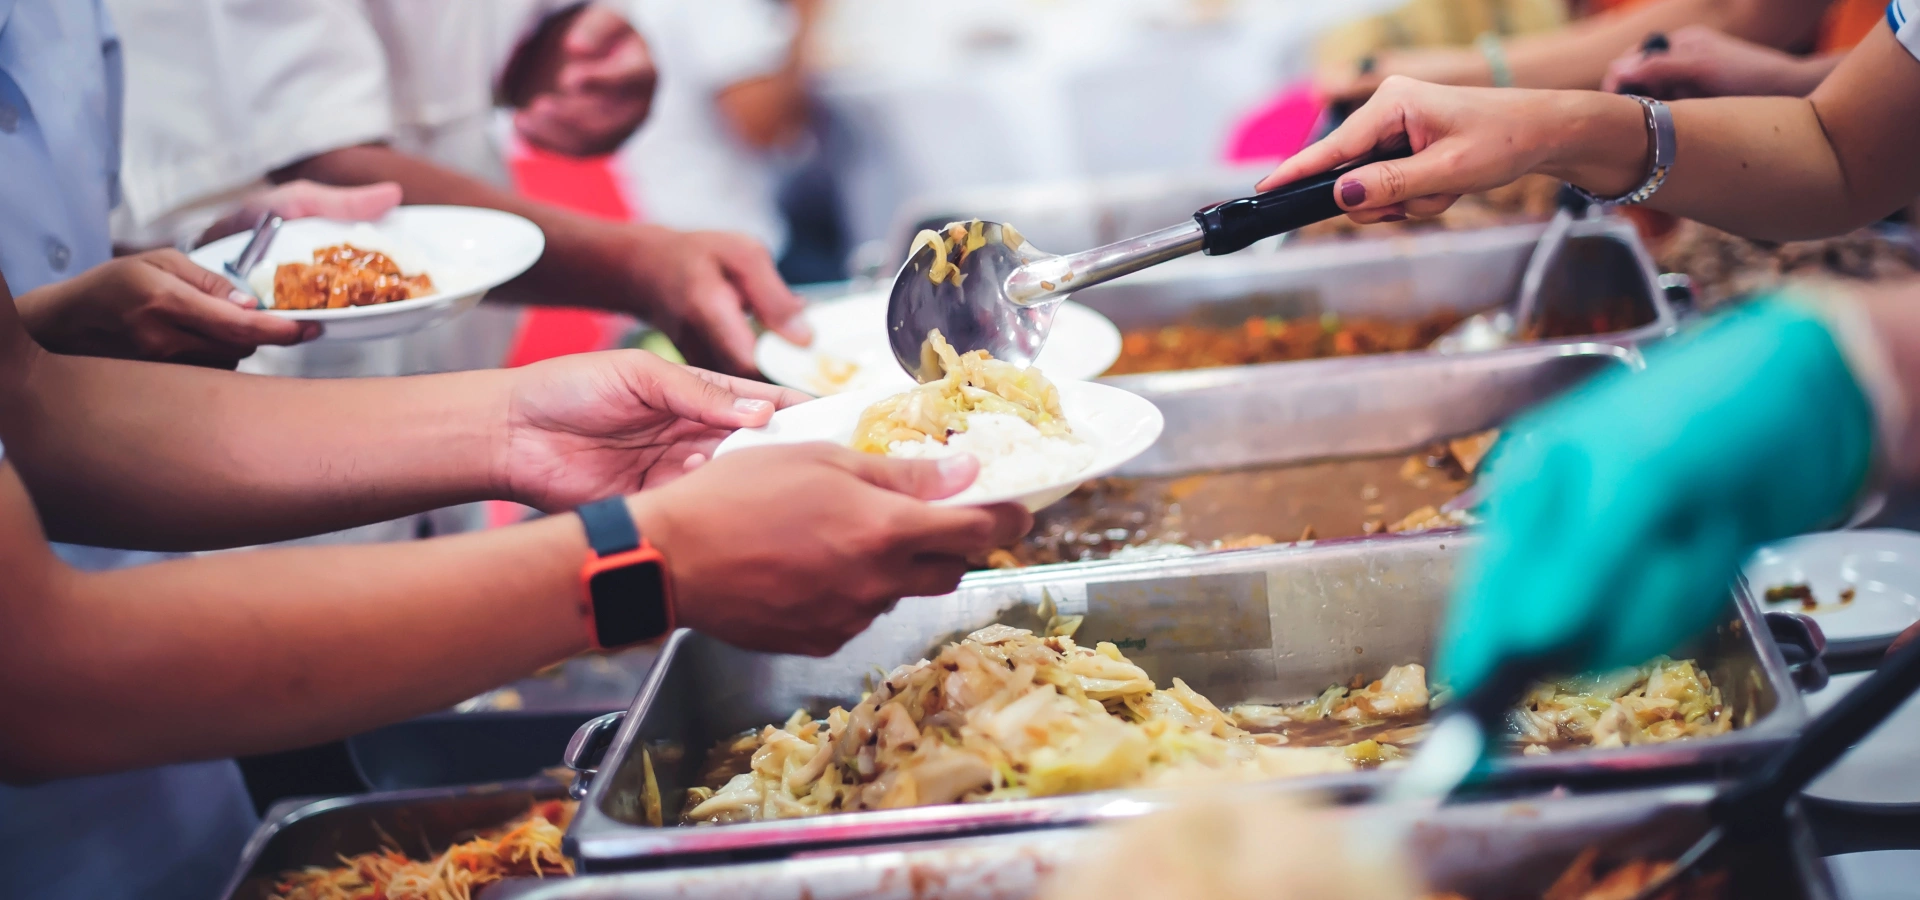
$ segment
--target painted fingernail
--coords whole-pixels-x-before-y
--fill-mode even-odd
[[[1396,222],[1405,221],[1408,217],[1403,214],[1394,213],[1382,216],[1380,222]]]
[[[1340,186],[1340,196],[1342,204],[1348,207],[1356,206],[1364,202],[1366,197],[1366,190],[1363,184],[1354,180],[1344,181]]]
[[[229,293],[228,298],[230,301],[244,308],[253,306],[255,302],[255,298],[239,290],[234,290]]]
[[[771,409],[772,405],[769,401],[751,398],[740,397],[735,399],[734,404],[736,411],[745,414],[757,414]]]

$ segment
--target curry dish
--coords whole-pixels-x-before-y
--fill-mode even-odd
[[[1017,545],[993,551],[979,563],[986,568],[1010,568],[1114,558],[1129,559],[1264,546],[1282,542],[1428,530],[1469,524],[1470,514],[1449,504],[1471,486],[1482,461],[1498,438],[1496,430],[1436,443],[1414,454],[1153,477],[1107,477],[1088,482],[1065,499],[1037,513],[1033,529]]]
[[[1176,677],[1165,689],[1109,642],[1082,647],[1070,638],[1080,619],[1055,616],[1051,637],[998,624],[979,631],[925,660],[897,668],[851,709],[836,707],[819,719],[801,710],[784,722],[720,742],[707,757],[700,786],[689,789],[679,822],[700,825],[805,817],[836,812],[1031,798],[1119,788],[1166,787],[1350,771],[1397,763],[1423,735],[1433,698],[1421,665],[1397,665],[1377,680],[1330,687],[1312,702],[1288,705],[1242,705],[1223,710]],[[1725,733],[1733,724],[1720,692],[1694,662],[1660,659],[1640,667],[1540,685],[1513,715],[1513,744],[1529,754],[1568,747],[1617,746]]]
[[[398,264],[386,254],[348,244],[339,244],[314,250],[312,263],[291,262],[282,264],[276,269],[273,281],[273,308],[281,310],[318,310],[382,304],[428,296],[436,290],[428,274],[405,275]]]
[[[1106,374],[1116,375],[1423,350],[1467,316],[1463,313],[1443,310],[1414,320],[1397,320],[1378,317],[1342,317],[1331,314],[1292,318],[1251,316],[1236,326],[1181,324],[1124,331],[1121,354]]]

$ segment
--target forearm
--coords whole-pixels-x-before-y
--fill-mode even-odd
[[[1790,240],[1838,234],[1874,222],[1920,193],[1920,166],[1914,165],[1911,149],[1920,139],[1920,121],[1906,112],[1920,108],[1920,66],[1881,25],[1807,98],[1731,97],[1672,103],[1678,154],[1667,181],[1646,205],[1752,238]],[[1607,196],[1630,190],[1646,176],[1647,133],[1639,105],[1625,98],[1584,92],[1537,95],[1540,113],[1551,121],[1541,140],[1552,147],[1541,170]]]
[[[805,132],[810,104],[803,74],[796,64],[790,64],[774,74],[730,85],[717,94],[715,100],[732,130],[750,146],[760,150],[771,150],[791,144]]]
[[[498,370],[400,379],[290,379],[244,376],[195,368],[35,353],[24,369],[24,387],[0,401],[0,424],[8,461],[17,466],[53,539],[80,543],[157,550],[191,550],[270,542],[374,522],[462,502],[502,497],[510,373]]]
[[[587,648],[586,631],[577,610],[577,570],[586,548],[576,519],[567,516],[507,529],[413,543],[271,550],[216,555],[100,574],[82,574],[53,564],[44,578],[4,589],[31,591],[0,602],[0,734],[0,781],[33,780],[288,748],[337,738],[453,704]]]
[[[406,203],[461,205],[497,209],[525,217],[541,228],[547,242],[543,255],[527,273],[489,294],[488,299],[539,305],[592,307],[634,312],[621,300],[631,294],[633,281],[626,272],[611,268],[609,261],[628,261],[637,255],[651,226],[612,225],[521,196],[478,179],[381,145],[362,145],[333,150],[274,173],[276,180],[303,178],[327,184],[346,186],[392,181],[401,184]]]
[[[1515,87],[1592,90],[1600,86],[1609,65],[1618,56],[1640,45],[1649,34],[1671,31],[1687,25],[1702,24],[1725,31],[1737,23],[1745,27],[1744,7],[1758,5],[1749,0],[1657,0],[1603,13],[1554,32],[1518,37],[1505,42],[1505,52]],[[1771,25],[1757,30],[1769,34],[1781,28]],[[1805,0],[1799,0],[1794,5],[1806,6]]]

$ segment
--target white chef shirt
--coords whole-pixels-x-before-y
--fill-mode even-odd
[[[716,95],[727,86],[778,71],[789,51],[794,27],[788,6],[773,0],[629,0],[629,16],[648,44],[660,74],[648,121],[618,154],[618,167],[644,220],[679,229],[715,229],[746,233],[763,243],[777,258],[785,249],[788,230],[777,205],[778,171],[776,160],[748,146],[734,134],[716,106]]]
[[[116,227],[127,242],[172,243],[199,231],[228,210],[239,195],[265,186],[267,173],[333,149],[378,141],[505,187],[508,179],[492,129],[494,86],[513,50],[549,13],[571,5],[567,0],[105,0],[121,26],[129,76],[124,210]],[[519,310],[485,303],[457,320],[403,338],[262,348],[240,366],[242,371],[300,377],[392,376],[501,366],[517,330]],[[399,540],[420,529],[419,516],[315,539],[321,542]],[[473,504],[428,515],[436,532],[458,531],[482,526],[484,506]]]
[[[1893,0],[1888,5],[1886,13],[1887,20],[1897,39],[1916,59],[1920,59],[1920,0]]]
[[[111,259],[108,223],[119,163],[121,59],[116,33],[97,0],[0,0],[0,267],[15,295],[76,274]],[[218,895],[256,821],[237,766],[225,760],[51,782],[30,788],[0,787],[0,898],[65,898],[136,897],[166,900],[201,900]],[[64,559],[86,568],[112,567],[152,559],[154,555],[57,546]]]

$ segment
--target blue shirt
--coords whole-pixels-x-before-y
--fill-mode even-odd
[[[109,214],[117,200],[122,94],[119,42],[98,0],[0,0],[0,269],[15,295],[80,273],[111,258]],[[208,900],[219,896],[256,821],[237,768],[231,761],[218,761],[62,781],[29,788],[0,787],[0,897],[42,900],[113,898]],[[61,547],[63,557],[85,569],[125,563],[128,557],[96,550]]]

